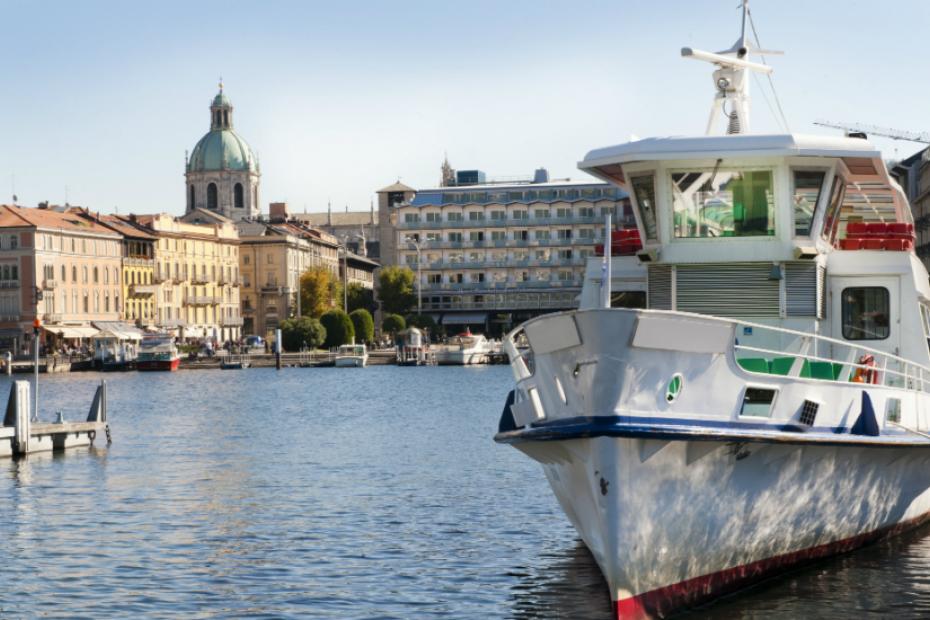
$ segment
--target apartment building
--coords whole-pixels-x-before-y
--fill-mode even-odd
[[[574,308],[582,285],[586,260],[594,254],[596,244],[603,243],[605,214],[610,213],[618,226],[636,225],[625,192],[607,184],[592,182],[550,181],[545,170],[539,169],[532,179],[513,183],[487,183],[481,171],[459,171],[455,181],[435,189],[413,190],[399,183],[379,191],[379,203],[388,213],[390,243],[382,231],[382,252],[389,248],[393,254],[384,261],[408,266],[418,272],[424,310],[448,325],[470,325],[494,332],[541,313]]]
[[[337,254],[339,246],[335,237],[292,220],[274,218],[274,221],[244,221],[237,223],[240,239],[240,268],[242,276],[241,296],[243,323],[243,333],[271,337],[281,321],[300,314],[298,289],[300,276],[311,267],[323,266],[338,275]]]
[[[142,226],[156,238],[154,245],[154,283],[158,285],[155,295],[156,324],[158,328],[173,333],[182,339],[213,339],[218,341],[237,340],[241,337],[242,318],[240,312],[239,269],[239,238],[235,225],[229,220],[206,224],[196,224],[165,214],[134,216],[134,223]]]
[[[20,352],[32,342],[33,322],[37,318],[42,322],[42,340],[50,345],[68,340],[72,345],[99,332],[91,324],[96,321],[119,321],[122,298],[121,276],[122,238],[120,234],[94,221],[67,210],[60,211],[46,206],[31,208],[16,206],[0,206],[0,349]]]

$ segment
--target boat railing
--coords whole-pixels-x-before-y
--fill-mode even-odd
[[[930,393],[930,368],[908,359],[870,347],[821,335],[731,318],[664,310],[635,310],[617,308],[610,312],[634,312],[641,316],[658,315],[730,324],[733,334],[731,347],[734,360],[746,372],[761,375],[775,375],[841,383],[860,383]],[[503,347],[519,380],[531,376],[534,370],[532,350],[521,325],[504,338]],[[761,346],[740,343],[740,334],[750,335],[754,341],[779,342]]]

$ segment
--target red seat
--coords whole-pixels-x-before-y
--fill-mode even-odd
[[[900,239],[889,238],[884,240],[884,249],[890,251],[904,251],[906,244],[906,240]]]
[[[871,222],[867,224],[867,231],[869,236],[878,237],[882,237],[888,234],[888,224],[881,222]]]
[[[848,222],[846,229],[847,237],[861,237],[867,233],[867,224],[864,222],[860,222]]]
[[[859,250],[861,246],[861,240],[853,238],[854,239],[846,238],[840,240],[840,248],[843,250]]]
[[[896,222],[888,224],[888,232],[893,235],[908,234],[908,226],[913,226],[906,223],[900,222]]]
[[[884,243],[884,239],[880,238],[869,238],[861,240],[861,248],[867,250],[879,250],[883,249]]]

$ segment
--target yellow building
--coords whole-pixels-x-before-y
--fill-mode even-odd
[[[163,330],[171,332],[183,339],[212,339],[221,343],[230,340],[238,340],[241,336],[241,325],[239,285],[239,238],[235,225],[230,222],[217,222],[210,224],[193,224],[166,214],[135,216],[135,220],[157,238],[154,244],[154,282],[157,286],[156,295],[156,325]]]

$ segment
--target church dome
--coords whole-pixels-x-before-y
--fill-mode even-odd
[[[221,83],[220,90],[211,103],[211,130],[201,138],[195,146],[188,160],[187,172],[219,171],[224,170],[258,172],[259,168],[257,159],[245,140],[233,130],[232,119],[233,106],[229,98],[224,94]]]
[[[188,161],[188,172],[228,170],[258,172],[257,160],[249,146],[244,139],[231,129],[214,129],[207,133],[195,146]]]

